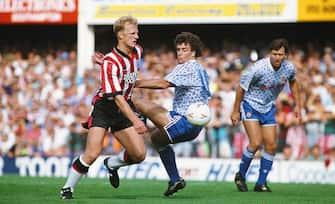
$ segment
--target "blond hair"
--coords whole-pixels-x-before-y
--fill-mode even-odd
[[[137,25],[138,25],[137,19],[131,16],[123,16],[119,18],[115,21],[113,26],[113,30],[116,36],[118,36],[118,33],[123,30],[124,30],[126,22],[127,23]]]

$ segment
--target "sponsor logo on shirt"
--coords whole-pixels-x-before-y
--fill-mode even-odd
[[[137,77],[137,73],[135,72],[131,73],[129,73],[125,75],[124,80],[125,81],[128,83],[135,83]]]

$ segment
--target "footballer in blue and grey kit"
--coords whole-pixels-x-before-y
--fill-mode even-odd
[[[195,60],[190,60],[190,61],[177,65],[172,72],[165,77],[165,81],[166,80],[175,85],[175,89],[173,103],[173,110],[179,114],[184,115],[188,107],[193,103],[200,102],[208,104],[208,100],[210,96],[208,77],[207,73],[201,64]]]
[[[153,122],[157,128],[150,137],[151,142],[158,152],[170,179],[167,189],[163,195],[169,196],[181,189],[185,187],[186,183],[180,176],[176,164],[174,152],[170,144],[193,140],[200,132],[203,127],[194,125],[188,122],[185,116],[185,112],[192,103],[201,102],[207,104],[210,96],[208,81],[208,76],[202,65],[195,60],[197,57],[201,56],[201,42],[199,37],[189,32],[182,32],[176,36],[175,41],[178,65],[174,69],[174,70],[163,79],[141,80],[136,81],[135,87],[140,88],[160,89],[174,87],[175,91],[173,102],[173,111],[167,110],[163,107],[150,101],[138,100],[133,100],[138,111]]]
[[[243,120],[258,120],[262,126],[269,125],[276,125],[275,116],[276,109],[275,106],[275,101],[279,94],[287,83],[295,80],[295,73],[296,71],[294,65],[290,62],[286,60],[283,61],[279,69],[275,70],[271,64],[269,56],[268,58],[264,58],[258,61],[252,66],[244,73],[242,75],[240,81],[240,86],[244,91],[243,100],[241,104],[241,114]]]
[[[165,80],[169,82],[174,85],[175,89],[173,101],[173,111],[169,111],[169,116],[171,121],[163,128],[165,128],[171,142],[171,143],[175,143],[194,139],[198,135],[202,128],[198,126],[193,125],[188,122],[185,116],[186,111],[190,105],[197,102],[201,102],[208,105],[208,100],[210,96],[208,77],[207,73],[200,63],[195,60],[190,60],[182,64],[177,65],[173,71],[165,77]]]
[[[272,41],[270,48],[270,53],[269,57],[259,60],[241,76],[240,83],[237,88],[234,109],[231,118],[233,125],[237,125],[241,118],[248,136],[249,142],[248,146],[244,149],[239,168],[234,180],[238,190],[242,192],[249,191],[246,183],[247,171],[254,156],[257,150],[264,146],[260,163],[260,167],[258,179],[254,188],[255,192],[271,192],[266,180],[268,175],[271,170],[276,149],[276,127],[275,112],[276,114],[275,101],[279,94],[288,82],[296,105],[295,112],[298,120],[301,124],[301,106],[299,98],[298,87],[297,81],[295,77],[296,70],[293,64],[286,60],[288,52],[288,42],[284,39],[279,38]]]

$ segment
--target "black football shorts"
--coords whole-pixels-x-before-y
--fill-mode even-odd
[[[111,133],[116,132],[127,128],[133,126],[132,122],[124,115],[116,104],[113,100],[101,99],[94,104],[93,110],[89,119],[89,127],[101,127],[106,129],[107,131],[110,127],[111,129]],[[135,107],[131,100],[127,101],[130,107],[135,111]]]

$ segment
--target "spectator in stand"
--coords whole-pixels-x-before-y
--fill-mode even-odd
[[[231,146],[233,138],[233,128],[232,123],[230,119],[230,115],[232,114],[234,107],[234,100],[231,99],[235,99],[236,93],[234,90],[232,78],[230,77],[228,73],[226,74],[221,74],[221,75],[217,80],[218,88],[215,94],[221,97],[222,101],[221,105],[223,109],[222,121],[223,125],[225,128],[227,133],[228,141],[230,145]]]
[[[288,127],[285,123],[287,114],[292,110],[289,109],[291,109],[288,103],[288,99],[287,101],[288,96],[285,94],[281,93],[278,97],[278,99],[276,102],[276,113],[277,129],[276,131],[278,135],[277,148],[277,152],[283,152],[283,149],[286,143],[286,139]]]
[[[332,147],[329,152],[329,158],[331,162],[331,163],[335,163],[335,147]]]
[[[213,158],[230,158],[232,155],[231,143],[229,139],[229,133],[228,135],[229,130],[227,128],[224,124],[224,115],[228,114],[227,112],[226,114],[223,106],[223,102],[220,96],[216,95],[215,95],[211,98],[210,103],[210,107],[212,114],[212,118],[209,124],[208,125],[208,130],[210,146],[210,151],[211,155],[209,155]]]
[[[308,160],[319,161],[324,160],[324,156],[323,158],[320,147],[318,144],[313,145],[310,149],[310,153],[308,158],[307,158]]]
[[[325,107],[325,118],[326,118],[324,130],[324,140],[320,142],[322,143],[320,145],[323,153],[325,154],[329,152],[332,147],[335,147],[335,78],[329,78],[327,84],[327,88],[329,92],[332,97],[331,100],[331,104],[327,104],[329,105]]]
[[[283,148],[283,159],[288,161],[293,159],[292,156],[292,146],[288,144],[286,144]]]
[[[85,70],[83,79],[76,79],[76,52],[73,48],[75,43],[67,45],[50,42],[47,49],[27,41],[15,40],[19,43],[2,42],[0,49],[0,109],[3,115],[4,122],[15,136],[17,156],[22,155],[32,156],[33,152],[28,147],[28,141],[23,138],[31,126],[32,121],[36,120],[42,131],[45,130],[45,123],[47,115],[56,116],[62,113],[63,103],[70,104],[70,112],[74,113],[76,123],[85,120],[90,110],[90,105],[94,90],[99,82],[99,73],[92,69]],[[297,44],[292,47],[293,51],[288,59],[297,67],[297,77],[300,81],[301,89],[301,96],[305,108],[310,115],[312,111],[308,110],[307,102],[313,93],[321,95],[321,101],[325,110],[322,115],[326,114],[324,134],[317,140],[322,154],[328,154],[330,150],[335,144],[333,115],[335,95],[334,44],[327,44],[321,47],[319,42]],[[235,66],[241,64],[247,69],[254,63],[255,59],[263,57],[267,54],[260,48],[261,44],[255,43],[246,45],[224,40],[221,51],[208,46],[200,60],[210,76],[211,91],[221,91],[219,86],[227,86],[228,82],[221,83],[218,79],[222,77],[231,81],[232,89],[228,91],[235,94],[242,70]],[[159,48],[150,50],[146,49],[145,55],[140,61],[140,67],[139,79],[152,78],[151,75],[162,77],[169,73],[176,64],[174,52],[159,44],[154,46]],[[294,142],[302,143],[300,139],[293,142],[291,138],[286,139],[286,128],[295,129],[294,124],[284,127],[286,115],[291,114],[292,110],[285,108],[291,105],[291,96],[287,94],[284,98],[278,97],[277,104],[277,118],[280,143],[278,143],[278,151],[282,152],[282,146],[287,143],[291,144],[295,156],[302,147]],[[180,156],[197,156],[208,157],[208,139],[212,134],[208,132],[198,137],[195,143],[191,143],[195,150],[190,150],[189,146],[185,147],[188,143],[175,146],[176,153]],[[244,147],[247,140],[245,135],[238,126],[232,130],[234,144],[233,148],[234,156],[238,158],[240,154],[239,150]],[[172,104],[165,98],[170,98],[170,93],[163,92],[164,97],[159,97],[156,93],[140,93],[147,97],[154,97],[156,101],[165,107]],[[70,115],[65,122],[65,129],[72,130],[68,124],[74,119]],[[151,64],[158,64],[152,73],[147,70]],[[51,92],[58,85],[57,94]],[[303,123],[306,129],[310,129],[308,123]],[[279,104],[284,105],[283,111]],[[86,132],[82,133],[79,129],[79,134],[86,134]],[[223,96],[223,102],[227,101]],[[164,67],[162,72],[160,66]],[[228,103],[223,103],[224,107]],[[69,147],[66,152],[70,152]],[[53,103],[52,107],[48,106]]]
[[[292,111],[286,114],[284,125],[287,128],[286,143],[288,146],[289,144],[292,149],[292,153],[291,158],[295,160],[303,159],[307,140],[304,124],[299,122]]]
[[[15,155],[14,149],[15,145],[15,136],[13,132],[11,132],[11,130],[7,125],[6,128],[1,129],[0,132],[0,155],[3,156],[14,157]]]
[[[24,137],[24,139],[27,143],[31,155],[38,155],[39,145],[39,143],[41,135],[41,129],[35,120],[30,123],[32,124],[29,124],[26,130]]]
[[[42,131],[40,143],[40,150],[42,155],[45,156],[66,156],[67,154],[67,148],[68,142],[67,144],[66,134],[62,134],[65,132],[61,130],[57,126],[57,122],[61,120],[57,119],[48,118],[46,123],[45,125],[45,129]]]
[[[82,130],[81,125],[80,127],[79,123],[74,122],[70,125],[69,129],[70,131],[68,149],[69,147],[70,155],[73,156],[78,156],[83,153],[84,148],[85,150],[86,138],[87,134],[85,134]]]
[[[324,135],[324,125],[326,120],[325,116],[325,112],[323,104],[321,102],[321,98],[319,94],[313,94],[308,98],[307,105],[307,114],[306,127],[308,144],[308,148],[306,152],[306,156],[304,157],[308,158],[312,148],[313,147],[318,144],[318,143],[322,138]]]

